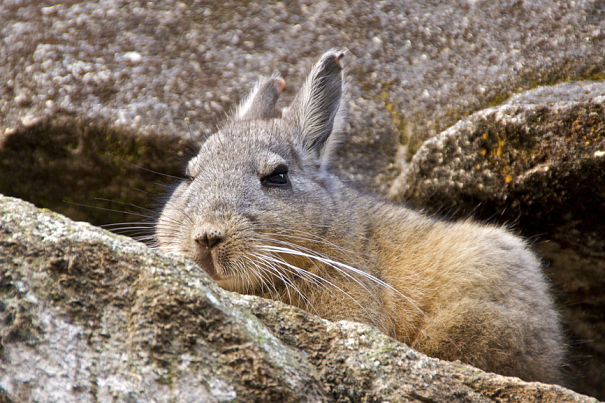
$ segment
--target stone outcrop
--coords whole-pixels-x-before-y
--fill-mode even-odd
[[[603,196],[600,192],[605,186],[605,81],[593,82],[573,82],[535,89],[515,96],[502,105],[481,110],[427,141],[419,149],[406,169],[391,185],[390,197],[435,211],[444,209],[449,213],[473,211],[484,218],[499,211],[501,219],[511,221],[525,229],[534,228],[535,233],[556,228],[569,221],[602,211]]]
[[[350,322],[331,323],[289,306],[274,301],[226,292],[218,287],[197,266],[181,258],[161,255],[139,243],[34,207],[17,199],[0,196],[0,363],[0,398],[4,401],[210,401],[407,401],[477,401],[528,400],[586,402],[595,400],[558,386],[527,382],[486,373],[463,364],[445,362],[425,356],[367,326]]]
[[[546,270],[552,280],[567,329],[570,344],[569,359],[572,368],[569,372],[577,387],[599,396],[605,396],[604,382],[597,381],[605,371],[605,322],[602,314],[605,310],[605,299],[602,291],[605,287],[605,169],[605,81],[595,82],[574,82],[536,89],[515,96],[502,105],[480,111],[424,143],[412,159],[406,171],[394,181],[390,191],[392,197],[432,212],[457,217],[469,215],[491,221],[508,223],[524,235],[534,237],[535,247],[548,264]]]

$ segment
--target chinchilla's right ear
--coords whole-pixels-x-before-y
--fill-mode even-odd
[[[339,124],[342,119],[341,115],[341,101],[343,90],[342,67],[340,61],[344,55],[344,51],[336,50],[330,50],[323,55],[313,67],[303,86],[297,94],[288,109],[284,111],[283,117],[293,123],[298,131],[299,140],[305,150],[316,157],[321,159],[323,165],[329,158],[331,148],[328,140],[335,126]]]
[[[233,119],[237,121],[242,120],[268,119],[278,117],[282,114],[274,108],[278,99],[285,86],[285,80],[275,76],[269,78],[265,78],[258,81],[254,88],[236,109]]]

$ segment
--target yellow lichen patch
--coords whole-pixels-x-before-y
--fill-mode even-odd
[[[484,133],[481,137],[483,138],[481,139],[488,140],[489,136],[489,135],[488,133]]]
[[[502,153],[502,147],[504,143],[504,142],[498,135],[497,140],[497,145],[496,149],[492,151],[492,155],[496,156],[497,157],[501,157]]]
[[[487,154],[487,150],[485,149],[481,149],[480,152],[481,156],[485,156]]]
[[[475,168],[477,169],[475,170],[480,170],[481,169],[481,165],[479,164],[477,164]]]
[[[505,178],[505,183],[507,184],[511,182],[512,182],[512,177],[510,175],[506,175]]]
[[[395,130],[399,133],[400,141],[403,144],[407,144],[409,140],[405,133],[405,123],[404,118],[401,112],[396,108],[395,104],[389,101],[389,97],[387,91],[383,91],[379,94],[375,98],[384,102],[385,108],[389,114],[391,118],[391,122]]]

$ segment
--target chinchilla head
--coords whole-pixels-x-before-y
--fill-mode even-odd
[[[203,143],[197,156],[190,160],[186,169],[187,179],[176,188],[166,204],[156,225],[156,239],[160,248],[184,254],[196,262],[225,288],[242,292],[253,292],[278,280],[286,283],[302,269],[313,271],[309,253],[320,254],[327,244],[328,234],[341,224],[334,222],[344,213],[339,201],[344,197],[334,190],[337,180],[326,171],[335,139],[333,133],[342,120],[341,104],[343,85],[341,59],[344,52],[332,50],[324,54],[315,65],[291,104],[281,114],[275,106],[285,83],[276,77],[261,80],[236,110],[233,116],[222,128]]]

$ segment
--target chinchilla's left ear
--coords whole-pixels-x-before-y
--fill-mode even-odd
[[[271,77],[259,80],[256,84],[254,88],[244,100],[240,103],[235,112],[233,119],[237,121],[243,120],[268,119],[278,117],[282,114],[274,108],[278,99],[285,86],[285,81],[278,77]]]

